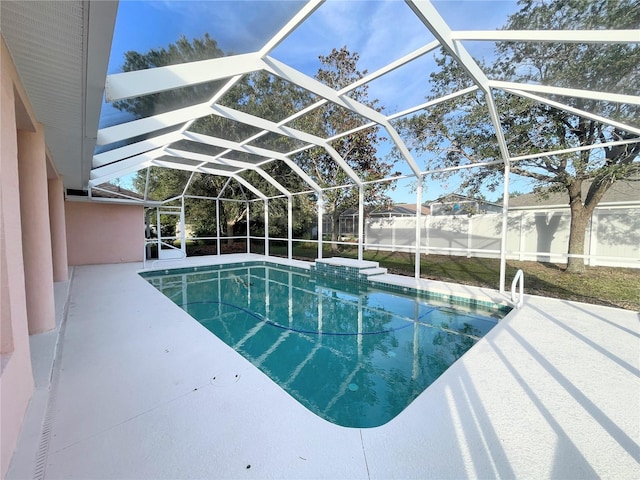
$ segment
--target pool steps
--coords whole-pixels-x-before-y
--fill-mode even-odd
[[[316,259],[315,263],[311,265],[310,270],[318,275],[343,278],[352,281],[367,280],[372,277],[379,275],[383,275],[387,273],[387,269],[379,267],[379,263],[372,261],[360,261],[353,259],[337,257]]]

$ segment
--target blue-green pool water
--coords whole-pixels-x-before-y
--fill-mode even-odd
[[[258,262],[143,273],[143,277],[223,341],[245,357],[312,412],[336,424],[349,427],[374,427],[386,423],[399,413],[496,324],[505,313],[498,308],[473,309],[374,287],[368,282],[351,282],[318,276],[306,270]]]

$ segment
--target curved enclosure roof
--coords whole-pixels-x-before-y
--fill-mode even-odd
[[[52,8],[75,6],[77,11],[69,13],[85,40],[67,48],[83,50],[78,71],[82,78],[84,135],[78,152],[66,153],[53,127],[51,143],[55,162],[77,161],[75,168],[61,167],[68,189],[99,189],[114,183],[129,186],[137,173],[168,168],[185,171],[185,187],[176,188],[175,195],[186,192],[189,178],[208,174],[230,178],[256,199],[318,191],[326,187],[357,186],[386,178],[371,178],[340,154],[336,146],[345,135],[370,131],[383,139],[376,152],[379,157],[393,152],[395,163],[388,178],[419,178],[429,173],[424,157],[430,153],[416,149],[395,123],[467,95],[474,95],[486,105],[483,121],[493,128],[498,155],[484,159],[487,164],[515,162],[548,152],[530,151],[501,126],[509,113],[501,111],[495,95],[506,93],[612,126],[629,134],[620,142],[639,142],[640,120],[636,117],[617,118],[610,112],[640,105],[639,81],[610,72],[596,90],[585,88],[591,72],[585,71],[558,84],[520,80],[523,72],[487,68],[481,59],[495,59],[500,46],[513,41],[551,46],[579,42],[586,50],[600,44],[633,45],[640,43],[638,26],[609,30],[596,23],[569,30],[504,30],[508,16],[518,11],[516,2],[366,1],[302,1],[226,2],[120,2],[117,20],[113,2],[42,2]],[[335,87],[317,75],[322,65],[317,58],[343,46],[359,56],[360,79]],[[3,33],[19,68],[23,54],[18,46],[26,34],[9,20],[20,17],[29,2],[3,2]],[[344,172],[337,184],[328,185],[296,161],[302,154],[321,151]],[[442,95],[430,76],[444,68],[435,58],[444,51],[466,76],[457,89]],[[185,49],[164,67],[129,58],[128,71],[123,71],[124,53],[174,48],[182,42]],[[350,117],[348,130],[317,129],[316,121],[338,112]],[[110,63],[90,33],[101,32],[103,44],[115,22]],[[107,72],[99,125],[96,113],[96,79]],[[257,84],[278,85],[287,95],[269,97],[269,89]],[[214,45],[184,53],[208,37]],[[375,106],[356,93],[366,86],[369,99],[379,100]],[[590,100],[588,109],[576,108],[574,99]],[[124,197],[149,200],[146,190]],[[27,90],[37,73],[24,72]],[[261,178],[260,186],[252,185],[250,171]],[[67,118],[52,111],[51,124]],[[281,181],[286,176],[297,177],[298,183]],[[56,34],[59,39],[73,30],[68,28]],[[31,7],[31,16],[44,15]],[[77,119],[78,112],[67,115]]]

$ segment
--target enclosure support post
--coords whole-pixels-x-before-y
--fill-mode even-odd
[[[418,181],[416,191],[416,212],[415,219],[416,223],[415,232],[415,270],[414,274],[416,279],[420,279],[420,273],[421,267],[420,263],[421,257],[421,241],[420,228],[421,220],[422,198],[422,177],[418,177]]]
[[[250,213],[249,202],[247,201],[245,202],[246,208],[246,220],[247,224],[246,237],[246,252],[247,254],[251,253],[250,250]]]
[[[187,255],[186,248],[186,243],[185,220],[185,209],[184,194],[181,198],[180,224],[180,243],[182,252],[184,253],[185,259]]]
[[[264,227],[265,243],[264,249],[265,251],[265,256],[269,256],[269,216],[268,203],[268,199],[264,199],[264,209],[265,223]]]
[[[219,198],[216,198],[216,253],[218,256],[221,254],[220,227],[220,202]]]
[[[151,168],[147,167],[146,172],[145,186],[144,195],[144,201],[147,201],[148,197],[149,184],[150,178],[150,169]]]
[[[157,244],[157,258],[160,259],[161,257],[160,253],[162,245],[161,244],[161,221],[160,208],[159,206],[156,210],[156,222]]]
[[[292,196],[288,194],[287,198],[288,206],[288,249],[288,259],[292,259],[293,253],[293,245],[292,241],[293,233],[293,222],[292,215],[293,211],[292,200]]]
[[[322,257],[323,245],[322,247],[323,231],[323,193],[318,191],[317,208],[318,213],[317,216],[317,220],[318,242],[318,254],[317,258],[321,259]]]
[[[504,183],[503,200],[502,223],[500,254],[500,282],[499,289],[501,293],[505,293],[506,289],[505,287],[506,283],[506,253],[507,239],[508,217],[509,195],[509,188],[510,166],[509,162],[505,162],[504,169]]]
[[[360,184],[359,189],[359,206],[358,229],[358,260],[361,261],[363,260],[363,252],[364,230],[364,186]]]

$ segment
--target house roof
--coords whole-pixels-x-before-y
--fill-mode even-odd
[[[520,195],[509,199],[509,207],[549,206],[564,205],[569,206],[569,198],[567,192],[549,192],[548,188],[540,191],[540,193],[532,193]],[[600,205],[625,202],[640,202],[640,179],[637,181],[617,181],[608,189],[601,201]],[[592,182],[584,182],[582,186],[582,195],[584,199]]]
[[[110,183],[106,183],[97,188],[92,189],[92,197],[107,198],[122,199],[127,197],[131,199],[142,199],[142,197],[139,193],[125,188],[119,185],[115,185]]]
[[[386,209],[378,209],[370,213],[375,216],[386,215],[396,216],[405,215],[415,215],[417,210],[416,204],[408,204],[404,203],[402,204],[395,204],[390,207]],[[422,205],[421,212],[422,215],[430,215],[430,209],[427,205]]]

